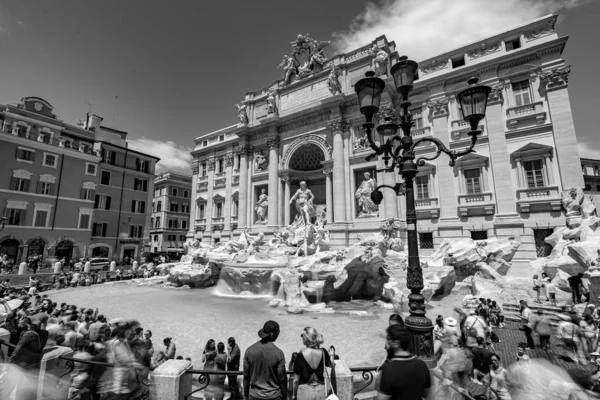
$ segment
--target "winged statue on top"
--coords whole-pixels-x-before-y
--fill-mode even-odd
[[[321,71],[328,60],[323,49],[331,43],[330,41],[318,41],[310,37],[308,33],[304,35],[299,34],[295,40],[290,43],[292,47],[292,51],[291,55],[284,55],[283,60],[278,67],[284,70],[283,84],[287,85],[298,79],[301,79],[313,73]]]

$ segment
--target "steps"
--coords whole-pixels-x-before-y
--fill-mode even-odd
[[[551,319],[553,323],[557,323],[561,320],[556,314],[561,313],[561,308],[555,306],[535,304],[532,304],[528,306],[532,310],[533,314],[537,314],[538,311],[541,310],[543,315],[547,316]],[[520,313],[520,305],[517,303],[503,303],[503,311],[506,321],[521,322]]]

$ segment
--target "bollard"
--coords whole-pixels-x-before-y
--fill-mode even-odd
[[[157,400],[168,399],[179,400],[183,400],[186,395],[192,391],[192,375],[184,372],[192,367],[191,362],[186,360],[168,360],[155,369],[152,373],[154,383],[150,388],[150,400]]]
[[[70,385],[70,374],[63,376],[59,383],[59,377],[67,372],[66,361],[58,358],[62,356],[72,357],[73,353],[72,349],[68,347],[58,346],[49,349],[42,357],[39,374],[37,400],[58,399],[67,399]]]
[[[61,274],[62,272],[62,263],[60,262],[56,262],[54,268],[54,273],[57,274]]]
[[[87,261],[84,266],[84,273],[90,273],[91,271],[91,262],[89,261]]]
[[[27,273],[27,263],[23,262],[19,264],[18,274],[21,275],[23,275]]]
[[[337,397],[341,400],[354,400],[353,381],[353,375],[351,371],[345,363],[340,359],[335,360],[335,369],[337,392]]]
[[[116,269],[116,262],[114,261],[113,260],[110,264],[110,272],[114,272]]]
[[[139,263],[138,265],[138,261],[133,261],[132,265],[132,269],[133,271],[137,271]]]

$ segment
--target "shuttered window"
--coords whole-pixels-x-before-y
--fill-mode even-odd
[[[532,160],[523,162],[523,166],[525,171],[527,183],[527,188],[535,188],[544,187],[545,185],[543,174],[543,165],[542,160]]]
[[[480,180],[481,171],[479,168],[477,168],[464,170],[465,181],[466,185],[467,194],[477,194],[481,193],[481,178]]]
[[[428,199],[429,197],[429,176],[427,175],[421,175],[423,176],[418,176],[415,178],[416,192],[416,198],[420,200],[421,199]]]

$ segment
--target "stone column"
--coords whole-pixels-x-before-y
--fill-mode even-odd
[[[238,216],[238,229],[246,228],[246,224],[248,209],[248,155],[252,150],[250,145],[245,143],[241,145],[236,149],[236,153],[240,155],[239,176],[239,193]]]
[[[516,194],[512,184],[511,175],[511,168],[510,157],[508,153],[502,104],[503,102],[503,90],[501,86],[493,89],[488,101],[486,115],[490,153],[490,160],[494,182],[494,192],[497,209],[496,213],[498,217],[508,216],[513,217],[519,216],[516,212]]]
[[[57,346],[43,355],[41,360],[38,381],[37,399],[66,399],[68,394],[70,383],[70,375],[63,376],[59,382],[59,377],[67,372],[66,364],[66,360],[60,359],[59,356],[72,357],[73,351],[70,347]]]
[[[154,380],[154,384],[150,386],[150,399],[164,399],[183,400],[187,394],[191,393],[192,389],[192,374],[185,372],[192,367],[190,361],[184,360],[168,360],[155,369],[152,373]]]
[[[232,200],[231,196],[232,192],[233,168],[233,154],[225,154],[225,177],[226,181],[225,200],[223,213],[224,219],[224,230],[230,232],[231,236],[231,208]]]
[[[581,172],[581,165],[571,108],[569,94],[567,89],[568,79],[570,72],[570,67],[561,67],[540,75],[541,82],[546,95],[549,111],[552,121],[554,134],[555,148],[559,165],[560,177],[563,191],[572,187],[579,188],[584,188],[583,176]]]
[[[332,170],[328,168],[324,168],[323,172],[326,176],[326,220],[329,225],[333,222],[333,207],[332,184]]]
[[[439,198],[440,202],[440,220],[457,220],[457,196],[455,192],[453,168],[448,166],[448,160],[446,156],[442,155],[437,161],[438,168],[437,169],[440,194]],[[450,148],[449,143],[448,118],[448,99],[444,98],[435,102],[429,103],[430,114],[433,121],[434,137],[438,139],[448,148]]]
[[[345,223],[347,219],[346,198],[347,194],[346,189],[346,172],[344,164],[344,151],[343,130],[346,124],[340,119],[329,122],[329,127],[333,133],[333,175],[334,205],[334,223]]]
[[[284,209],[284,225],[288,225],[291,223],[290,218],[290,204],[289,204],[291,196],[290,189],[290,178],[285,176],[282,180],[284,184],[284,201],[283,205]]]
[[[186,235],[186,240],[194,240],[196,236],[195,226],[196,222],[197,214],[197,208],[198,206],[196,201],[197,195],[197,190],[199,167],[199,163],[197,159],[192,163],[192,184],[190,202],[190,208],[189,229]]]
[[[206,228],[205,232],[209,232],[209,235],[212,236],[212,228],[213,208],[214,204],[213,200],[214,190],[215,168],[216,158],[212,157],[207,160],[208,162],[208,168],[207,179],[208,183],[207,200],[206,208],[205,212],[206,222]]]
[[[269,148],[268,185],[268,227],[277,227],[278,215],[279,210],[278,209],[279,202],[278,198],[279,186],[278,172],[279,160],[279,150],[280,140],[278,136],[275,135],[268,137],[267,144]]]
[[[248,174],[246,184],[246,192],[248,193],[247,202],[247,212],[245,217],[246,219],[246,226],[248,227],[252,226],[254,219],[254,212],[253,207],[255,199],[254,198],[254,194],[252,188],[252,175],[254,172],[254,153],[252,150],[248,155]]]
[[[352,148],[348,126],[342,126],[343,131],[342,133],[344,149],[343,150],[344,157],[345,185],[346,190],[351,190],[352,186],[352,182],[354,178],[351,172],[350,163],[351,150]],[[346,202],[347,203],[346,212],[346,221],[351,222],[354,216],[353,214],[352,205],[354,202],[351,200]],[[352,198],[353,194],[348,197]]]

